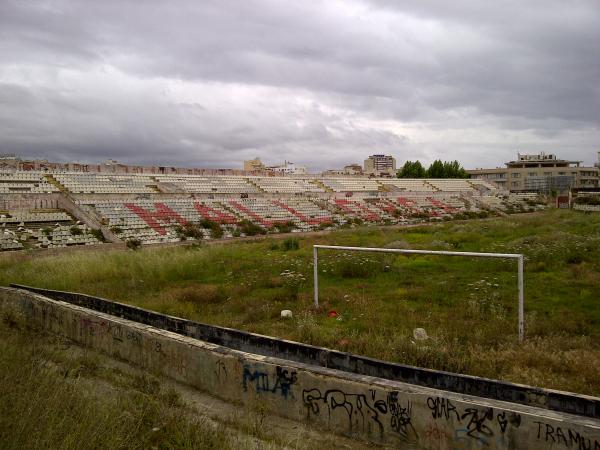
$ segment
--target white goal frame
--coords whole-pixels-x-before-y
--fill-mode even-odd
[[[518,326],[519,342],[523,342],[524,336],[524,254],[491,253],[471,252],[439,251],[425,250],[394,249],[384,248],[356,247],[338,246],[324,245],[313,245],[314,294],[314,303],[315,307],[319,308],[318,273],[318,249],[324,249],[363,252],[392,253],[426,255],[453,256],[489,258],[516,259],[518,262]]]

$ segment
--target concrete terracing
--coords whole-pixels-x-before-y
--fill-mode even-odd
[[[584,449],[600,450],[600,399],[596,398],[387,363],[353,355],[229,329],[200,324],[85,295],[39,290],[43,295],[22,289],[0,288],[0,309],[16,311],[34,324],[152,371],[156,371],[231,402],[258,406],[279,415],[360,439],[403,448],[449,449],[453,448]],[[431,387],[447,385],[447,390]],[[464,392],[481,392],[480,396]]]

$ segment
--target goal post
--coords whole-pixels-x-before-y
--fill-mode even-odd
[[[405,254],[427,255],[450,256],[475,257],[484,258],[516,259],[518,263],[517,267],[518,277],[518,329],[519,341],[523,343],[524,337],[524,254],[498,253],[468,252],[421,250],[362,247],[355,247],[324,245],[313,245],[313,252],[314,290],[314,303],[315,307],[319,307],[318,270],[318,249],[324,249],[363,252],[392,253]]]

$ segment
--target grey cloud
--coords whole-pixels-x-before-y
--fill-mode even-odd
[[[16,151],[35,156],[94,159],[114,157],[124,160],[213,166],[238,164],[248,155],[297,160],[319,169],[358,160],[375,151],[388,151],[400,157],[448,157],[453,151],[468,165],[477,165],[491,154],[508,155],[518,143],[522,152],[539,148],[556,152],[576,142],[580,146],[574,152],[591,161],[600,120],[600,7],[595,0],[568,3],[558,0],[504,2],[411,0],[401,2],[378,0],[283,2],[269,0],[184,2],[132,1],[77,2],[65,0],[20,2],[5,0],[0,9],[0,151]],[[441,144],[440,136],[476,126],[489,136],[466,142],[456,140]],[[230,97],[239,86],[257,94],[240,100]],[[171,81],[187,83],[176,99],[169,89]],[[82,85],[69,87],[69,76]],[[419,129],[418,136],[411,136],[410,129]],[[90,75],[96,82],[82,82]]]

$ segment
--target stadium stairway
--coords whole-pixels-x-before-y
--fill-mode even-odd
[[[430,186],[435,192],[439,192],[442,190],[440,189],[426,180],[424,178],[423,183],[428,186]]]
[[[75,218],[80,221],[95,229],[100,229],[106,241],[112,243],[121,243],[122,241],[106,226],[90,214],[82,209],[79,205],[76,204],[67,192],[61,192],[58,198],[58,206],[69,213]]]
[[[391,192],[393,187],[394,186],[388,185],[383,184],[379,182],[378,181],[379,187],[379,191],[382,192]]]
[[[159,182],[157,179],[157,183],[156,185],[160,192],[166,193],[170,193],[185,194],[185,190],[178,186],[174,183],[163,182]]]
[[[493,206],[488,205],[483,202],[476,197],[473,197],[468,200],[474,202],[477,207],[478,208],[484,210],[490,210],[494,212],[503,217],[507,217],[510,215],[501,209],[493,207]]]
[[[257,189],[262,193],[267,193],[267,191],[260,186],[251,179],[249,178],[245,178],[245,179],[249,184],[253,186]]]
[[[62,193],[67,193],[69,192],[67,188],[62,184],[51,174],[47,174],[43,176],[48,182],[48,183],[53,185],[57,187]]]
[[[336,192],[331,188],[329,187],[319,180],[314,179],[316,180],[311,180],[310,182],[315,185],[322,189],[323,189],[327,192],[332,193]]]

